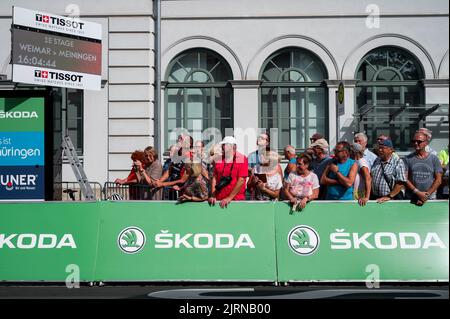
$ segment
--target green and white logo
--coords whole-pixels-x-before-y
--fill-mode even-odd
[[[320,243],[320,239],[318,233],[314,229],[310,227],[305,225],[300,225],[302,226],[297,226],[291,230],[288,236],[288,243],[290,247],[295,253],[299,255],[306,256],[313,254],[318,248]]]
[[[120,232],[118,239],[118,245],[120,249],[124,252],[129,254],[133,254],[138,252],[145,246],[146,238],[144,232],[140,228],[136,227],[129,227]]]

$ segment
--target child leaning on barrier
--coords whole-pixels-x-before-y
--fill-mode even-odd
[[[306,154],[302,154],[297,157],[297,167],[296,172],[292,172],[285,181],[285,187],[284,192],[286,197],[290,202],[292,206],[292,210],[303,209],[306,207],[307,203],[318,198],[320,185],[317,175],[310,171],[310,167],[312,160],[310,156]]]
[[[183,186],[173,186],[173,190],[180,191],[181,195],[178,200],[181,202],[193,201],[194,202],[200,202],[204,201],[208,199],[208,194],[207,179],[205,178],[205,174],[204,169],[201,163],[191,163],[185,165],[185,172],[187,179]]]

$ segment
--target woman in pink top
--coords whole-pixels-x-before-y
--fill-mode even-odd
[[[294,211],[298,206],[301,210],[305,208],[307,203],[318,198],[320,185],[317,175],[309,171],[312,160],[310,156],[306,154],[301,154],[297,159],[297,167],[296,172],[292,172],[285,181],[286,185],[285,191],[285,195],[292,205]]]

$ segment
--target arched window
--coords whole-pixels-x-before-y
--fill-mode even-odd
[[[278,147],[280,152],[285,145],[292,145],[299,149],[306,149],[310,143],[309,138],[313,133],[319,132],[328,137],[328,113],[326,91],[324,81],[328,76],[323,62],[314,54],[308,50],[297,48],[286,48],[275,53],[266,60],[262,68],[260,78],[263,82],[261,86],[260,125],[264,129],[278,128]]]
[[[225,128],[233,128],[233,99],[232,88],[228,81],[233,79],[231,69],[225,60],[215,52],[205,49],[195,49],[184,52],[178,56],[170,63],[166,79],[167,83],[166,96],[166,132],[168,133],[177,129],[187,129],[192,136],[201,136],[202,132],[208,128],[217,128],[225,137]],[[176,134],[166,134],[166,147],[176,142]]]
[[[356,102],[361,123],[359,129],[366,131],[369,138],[369,143],[373,143],[379,134],[388,134],[400,149],[406,151],[408,147],[411,136],[418,127],[416,119],[417,115],[407,111],[414,111],[414,107],[423,104],[423,88],[420,81],[424,78],[424,72],[418,60],[411,54],[405,50],[397,47],[379,47],[369,52],[362,60],[357,70]]]

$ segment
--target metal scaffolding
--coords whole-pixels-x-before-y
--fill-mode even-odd
[[[417,104],[413,105],[407,104],[375,104],[367,104],[362,107],[354,115],[354,119],[355,131],[361,132],[365,132],[373,141],[376,136],[382,133],[392,136],[398,136],[398,145],[407,145],[412,135],[418,129],[424,127],[430,128],[432,131],[437,130],[441,130],[448,131],[449,119],[449,104]]]

